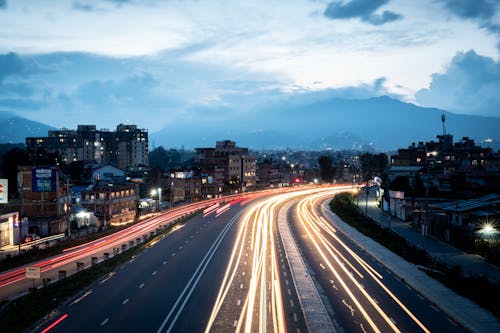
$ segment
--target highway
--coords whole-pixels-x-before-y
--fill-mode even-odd
[[[263,332],[306,331],[298,300],[294,291],[273,218],[276,199],[259,199],[252,198],[235,200],[229,208],[222,206],[195,217],[84,292],[73,301],[59,309],[54,317],[40,325],[39,330],[50,328],[50,332],[127,331],[162,332],[259,331]]]
[[[298,246],[314,286],[317,290],[314,302],[319,302],[326,311],[328,331],[347,332],[464,332],[461,328],[412,288],[335,229],[335,224],[320,213],[319,205],[339,191],[340,187],[310,189],[264,196],[232,198],[231,202],[214,204],[184,223],[126,263],[88,288],[68,303],[54,311],[52,316],[33,330],[39,332],[176,332],[300,332],[314,331],[314,313],[303,309],[311,304],[299,290],[304,290],[301,279],[293,275],[290,246]],[[293,237],[285,238],[277,220],[284,212]]]
[[[376,261],[336,229],[333,223],[321,215],[319,206],[332,195],[321,193],[300,200],[289,213],[290,223],[304,256],[321,288],[326,295],[334,315],[334,319],[338,328],[344,331],[355,332],[465,332],[455,322],[446,316],[403,281],[385,268],[382,263]]]

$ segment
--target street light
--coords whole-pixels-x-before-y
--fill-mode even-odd
[[[486,261],[488,258],[488,253],[490,245],[490,240],[495,239],[497,235],[496,234],[500,232],[497,230],[495,220],[487,219],[481,224],[481,227],[477,232],[486,243]]]
[[[152,189],[150,192],[152,197],[156,197],[154,196],[158,195],[157,210],[161,209],[160,208],[161,196],[162,191],[161,188],[155,188],[157,189]]]

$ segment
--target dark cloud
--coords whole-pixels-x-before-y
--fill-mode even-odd
[[[496,13],[500,8],[500,1],[496,0],[475,0],[473,1],[469,0],[435,0],[438,2],[443,4],[445,9],[446,9],[451,13],[463,19],[469,19],[477,21],[480,27],[484,28],[495,34],[500,35],[500,25],[496,24],[492,20]]]
[[[465,53],[459,52],[452,60],[445,73],[434,73],[429,88],[420,90],[416,95],[417,102],[424,106],[430,106],[437,107],[460,113],[490,115],[500,117],[500,63],[495,61],[491,58],[479,55],[472,50]]]
[[[151,90],[159,83],[149,74],[144,74],[140,75],[136,75],[120,80],[109,80],[105,81],[97,80],[86,83],[80,86],[76,94],[80,101],[86,104],[102,107],[120,106],[131,105],[151,95]]]
[[[5,9],[7,6],[7,0],[0,0],[0,9]]]
[[[494,15],[495,9],[495,4],[499,1],[493,0],[438,0],[438,2],[443,3],[445,8],[454,14],[460,17],[465,18],[473,18],[490,19]]]
[[[397,20],[402,18],[402,15],[396,13],[391,11],[385,11],[380,15],[374,14],[362,19],[365,21],[370,23],[374,25],[380,25]]]
[[[26,73],[28,69],[23,59],[16,54],[12,52],[6,54],[0,54],[0,83],[7,77],[11,75],[22,75]]]
[[[94,10],[93,6],[87,3],[84,3],[77,1],[73,3],[73,9],[83,11],[89,12]]]
[[[378,9],[389,2],[389,0],[352,0],[348,2],[335,1],[330,3],[324,11],[324,16],[331,19],[342,19],[359,18],[363,21],[375,25],[380,25],[397,20],[402,18],[402,15],[389,11],[385,11],[381,14],[374,14]]]

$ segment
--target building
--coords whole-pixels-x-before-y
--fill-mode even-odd
[[[100,182],[87,187],[81,191],[81,198],[79,202],[80,206],[86,211],[93,212],[98,219],[99,226],[117,225],[134,221],[136,214],[138,200],[138,196],[135,185],[124,185],[109,184]]]
[[[213,184],[207,174],[203,174],[193,171],[172,172],[170,179],[171,179],[171,203],[174,204],[178,202],[188,202],[197,201],[203,199],[210,198],[213,193],[217,192],[217,189],[213,188]]]
[[[213,179],[214,184],[219,188],[223,188],[227,192],[245,191],[249,188],[254,188],[256,184],[256,157],[249,153],[248,148],[243,148],[237,147],[234,141],[227,140],[223,141],[216,141],[216,148],[195,148],[195,165],[201,169],[201,172],[206,174]]]
[[[68,231],[68,219],[71,209],[71,192],[68,180],[55,166],[36,167],[28,166],[20,166],[18,169],[18,183],[21,200],[21,210],[20,214],[22,218],[28,218],[29,228],[29,233],[34,233],[40,236],[46,236]]]
[[[36,156],[41,152],[59,154],[58,162],[67,163],[78,161],[84,161],[98,163],[112,163],[125,170],[135,170],[148,165],[148,133],[146,129],[140,129],[135,125],[125,125],[121,124],[117,126],[115,133],[105,129],[97,130],[95,125],[78,125],[77,130],[62,129],[60,130],[49,131],[47,137],[26,137],[26,144],[28,152],[36,163]]]

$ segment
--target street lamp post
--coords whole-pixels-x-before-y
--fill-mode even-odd
[[[482,228],[478,230],[478,232],[482,237],[482,238],[486,243],[486,252],[485,259],[488,260],[488,253],[490,244],[490,240],[495,238],[498,231],[495,226],[495,225],[494,221],[487,221],[482,224]]]

